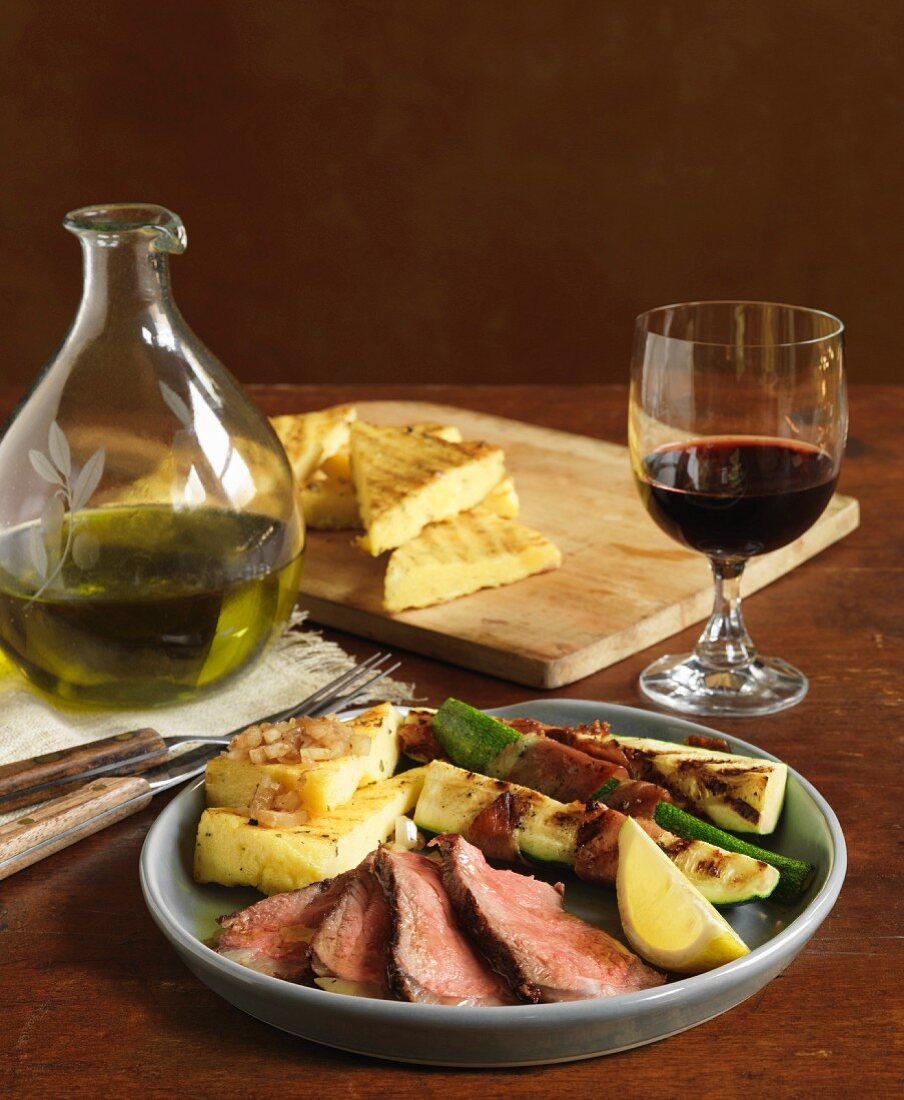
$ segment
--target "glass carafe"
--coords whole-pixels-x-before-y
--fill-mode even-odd
[[[193,334],[170,297],[168,255],[184,252],[187,236],[179,218],[162,207],[146,204],[114,204],[73,210],[63,224],[80,239],[84,256],[84,291],[77,315],[62,344],[12,416],[0,441],[0,646],[34,684],[65,699],[108,705],[155,705],[187,698],[245,667],[287,621],[297,595],[305,536],[286,456],[268,422],[227,371]]]

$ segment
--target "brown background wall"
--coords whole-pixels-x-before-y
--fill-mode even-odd
[[[0,153],[6,161],[0,182],[0,381],[17,383],[33,376],[66,329],[78,298],[79,248],[59,224],[65,210],[89,202],[142,199],[170,205],[188,225],[190,250],[172,264],[177,301],[197,332],[242,380],[618,381],[625,377],[633,316],[645,307],[691,298],[747,296],[821,306],[848,323],[850,375],[854,381],[898,380],[904,226],[901,4],[896,0],[446,0],[220,0],[158,0],[153,5],[112,0],[3,0],[0,9]]]

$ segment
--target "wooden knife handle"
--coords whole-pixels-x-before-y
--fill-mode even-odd
[[[77,791],[51,801],[20,818],[0,826],[0,879],[4,878],[134,813],[148,805],[153,794],[147,781],[139,777],[112,778],[101,777],[84,785]]]
[[[123,733],[74,748],[44,754],[10,764],[0,766],[0,810],[8,810],[38,802],[79,788],[85,784],[84,772],[110,764],[118,765],[106,775],[111,776],[137,773],[159,765],[168,747],[157,732],[149,727]],[[44,792],[31,789],[49,783],[55,783],[52,789]],[[73,777],[70,783],[60,783],[66,777]]]

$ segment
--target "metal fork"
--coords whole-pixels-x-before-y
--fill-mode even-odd
[[[24,806],[71,791],[87,780],[103,776],[118,776],[142,773],[175,758],[172,750],[181,746],[204,744],[194,775],[203,768],[204,764],[235,736],[250,726],[265,723],[277,723],[298,716],[317,716],[348,707],[369,688],[397,669],[401,662],[385,667],[392,654],[377,653],[289,708],[246,723],[228,733],[212,735],[199,734],[162,736],[150,728],[129,731],[67,750],[49,753],[0,767],[0,812]]]
[[[13,822],[0,826],[0,880],[146,807],[153,796],[199,774],[220,747],[249,726],[264,722],[276,723],[300,715],[314,716],[346,707],[368,689],[399,667],[400,662],[383,668],[391,654],[378,654],[337,678],[292,707],[243,726],[227,735],[206,737],[188,736],[161,738],[152,731],[134,731],[153,734],[164,748],[155,754],[146,753],[81,772],[73,779],[72,764],[73,752],[49,755],[68,763],[68,771],[59,781],[53,780],[19,790],[18,797],[28,794],[31,801],[49,793],[58,794],[64,784],[69,791]],[[142,775],[121,775],[122,769],[137,770],[136,766],[145,768],[156,765]],[[177,754],[170,753],[171,746],[195,743],[195,747]],[[8,765],[1,772],[18,767]]]

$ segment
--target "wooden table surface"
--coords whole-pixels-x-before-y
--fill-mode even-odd
[[[169,795],[160,796],[149,809],[0,883],[0,1095],[23,1097],[169,1096],[443,1096],[480,1093],[481,1097],[618,1095],[619,1099],[685,1096],[812,1096],[849,1087],[867,1097],[892,1095],[902,1076],[902,871],[900,857],[901,706],[904,687],[902,652],[902,552],[904,548],[904,389],[862,386],[851,393],[851,436],[839,488],[862,502],[862,526],[856,533],[750,599],[746,612],[752,635],[765,650],[789,658],[810,676],[811,692],[800,706],[775,717],[719,722],[720,727],[777,754],[810,779],[834,807],[847,837],[849,870],[838,904],[818,932],[787,970],[752,999],[710,1022],[664,1041],[603,1059],[532,1069],[457,1071],[392,1064],[339,1052],[288,1036],[239,1012],[207,989],[181,964],[144,909],[138,881],[138,858],[145,832]],[[259,386],[251,392],[267,413],[302,411],[341,401],[402,397],[441,401],[624,443],[627,393],[623,386],[398,386]],[[537,692],[404,653],[404,673],[433,704],[451,693],[485,707],[523,701]],[[664,649],[660,645],[555,694],[640,706],[637,674]],[[331,632],[353,654],[370,652],[369,643]],[[692,646],[697,631],[690,629],[667,647]],[[5,413],[16,395],[0,391]]]

